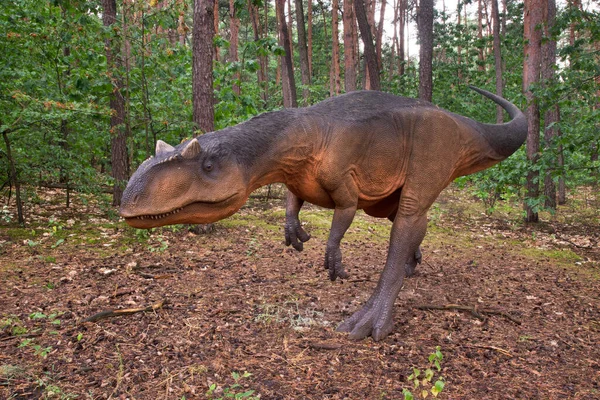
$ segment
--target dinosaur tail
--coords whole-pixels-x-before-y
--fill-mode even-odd
[[[525,141],[528,129],[526,117],[520,109],[510,102],[503,98],[487,91],[473,86],[468,86],[473,90],[492,100],[503,108],[511,116],[511,121],[503,124],[481,124],[484,136],[492,148],[501,156],[507,157],[514,153]]]

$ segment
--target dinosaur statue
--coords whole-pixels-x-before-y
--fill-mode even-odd
[[[132,176],[123,194],[120,213],[129,225],[140,229],[180,223],[211,223],[232,215],[242,206],[255,189],[274,182],[283,182],[288,189],[285,231],[286,244],[300,251],[309,237],[300,224],[299,211],[305,201],[335,210],[326,248],[325,265],[331,280],[347,277],[342,265],[340,242],[359,208],[374,217],[388,218],[393,222],[387,259],[376,289],[364,305],[337,328],[356,340],[370,336],[377,342],[393,330],[393,304],[406,276],[411,274],[421,257],[419,247],[426,231],[428,210],[443,189],[456,178],[485,169],[508,157],[520,147],[526,138],[527,124],[524,114],[512,103],[487,91],[471,88],[503,107],[511,117],[511,122],[497,125],[481,123],[439,108],[431,103],[374,91],[358,91],[331,98],[307,108],[281,110],[260,115],[238,125],[202,135],[173,147],[159,140],[156,146],[156,156],[145,161]]]

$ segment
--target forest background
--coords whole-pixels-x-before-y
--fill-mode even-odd
[[[175,144],[192,136],[238,123],[262,112],[286,107],[305,106],[342,93],[362,89],[377,89],[400,95],[428,99],[443,108],[485,122],[501,122],[504,115],[467,87],[472,84],[500,94],[526,111],[530,122],[527,146],[494,168],[459,180],[492,209],[499,199],[522,198],[526,221],[536,221],[541,209],[553,210],[567,199],[566,189],[596,184],[600,170],[598,155],[600,140],[600,16],[597,3],[574,0],[557,6],[554,0],[461,0],[453,4],[428,0],[277,0],[273,2],[258,0],[158,0],[49,1],[24,0],[5,2],[0,6],[0,134],[0,186],[7,201],[1,211],[5,223],[16,217],[23,224],[27,215],[27,205],[37,201],[35,187],[66,188],[68,207],[72,191],[91,193],[110,192],[116,206],[128,177],[144,159],[152,155],[157,138]],[[417,32],[419,47],[411,40]]]

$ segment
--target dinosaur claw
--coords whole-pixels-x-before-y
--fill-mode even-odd
[[[286,246],[292,246],[295,250],[299,251],[303,251],[303,243],[310,239],[310,235],[304,231],[304,230],[301,226],[299,221],[297,219],[286,222],[285,227],[285,242]]]
[[[327,248],[325,258],[324,267],[329,273],[329,279],[334,282],[338,277],[342,279],[347,279],[348,275],[344,268],[342,261],[342,254],[339,248]]]
[[[361,340],[369,336],[375,341],[379,341],[383,339],[393,331],[393,322],[392,313],[393,307],[387,307],[384,298],[380,297],[375,299],[371,298],[365,305],[342,323],[335,331],[349,333],[348,338],[352,340]]]
[[[405,265],[405,276],[408,277],[412,276],[414,274],[417,264],[421,264],[422,260],[422,253],[420,249],[421,248],[418,248],[413,257],[413,258],[408,260]]]

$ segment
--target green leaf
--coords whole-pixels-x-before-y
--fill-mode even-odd
[[[433,379],[434,373],[431,369],[426,369],[425,372],[425,379],[430,382]]]
[[[445,386],[445,382],[441,380],[437,380],[431,390],[431,391],[435,398],[438,394],[442,392]]]

